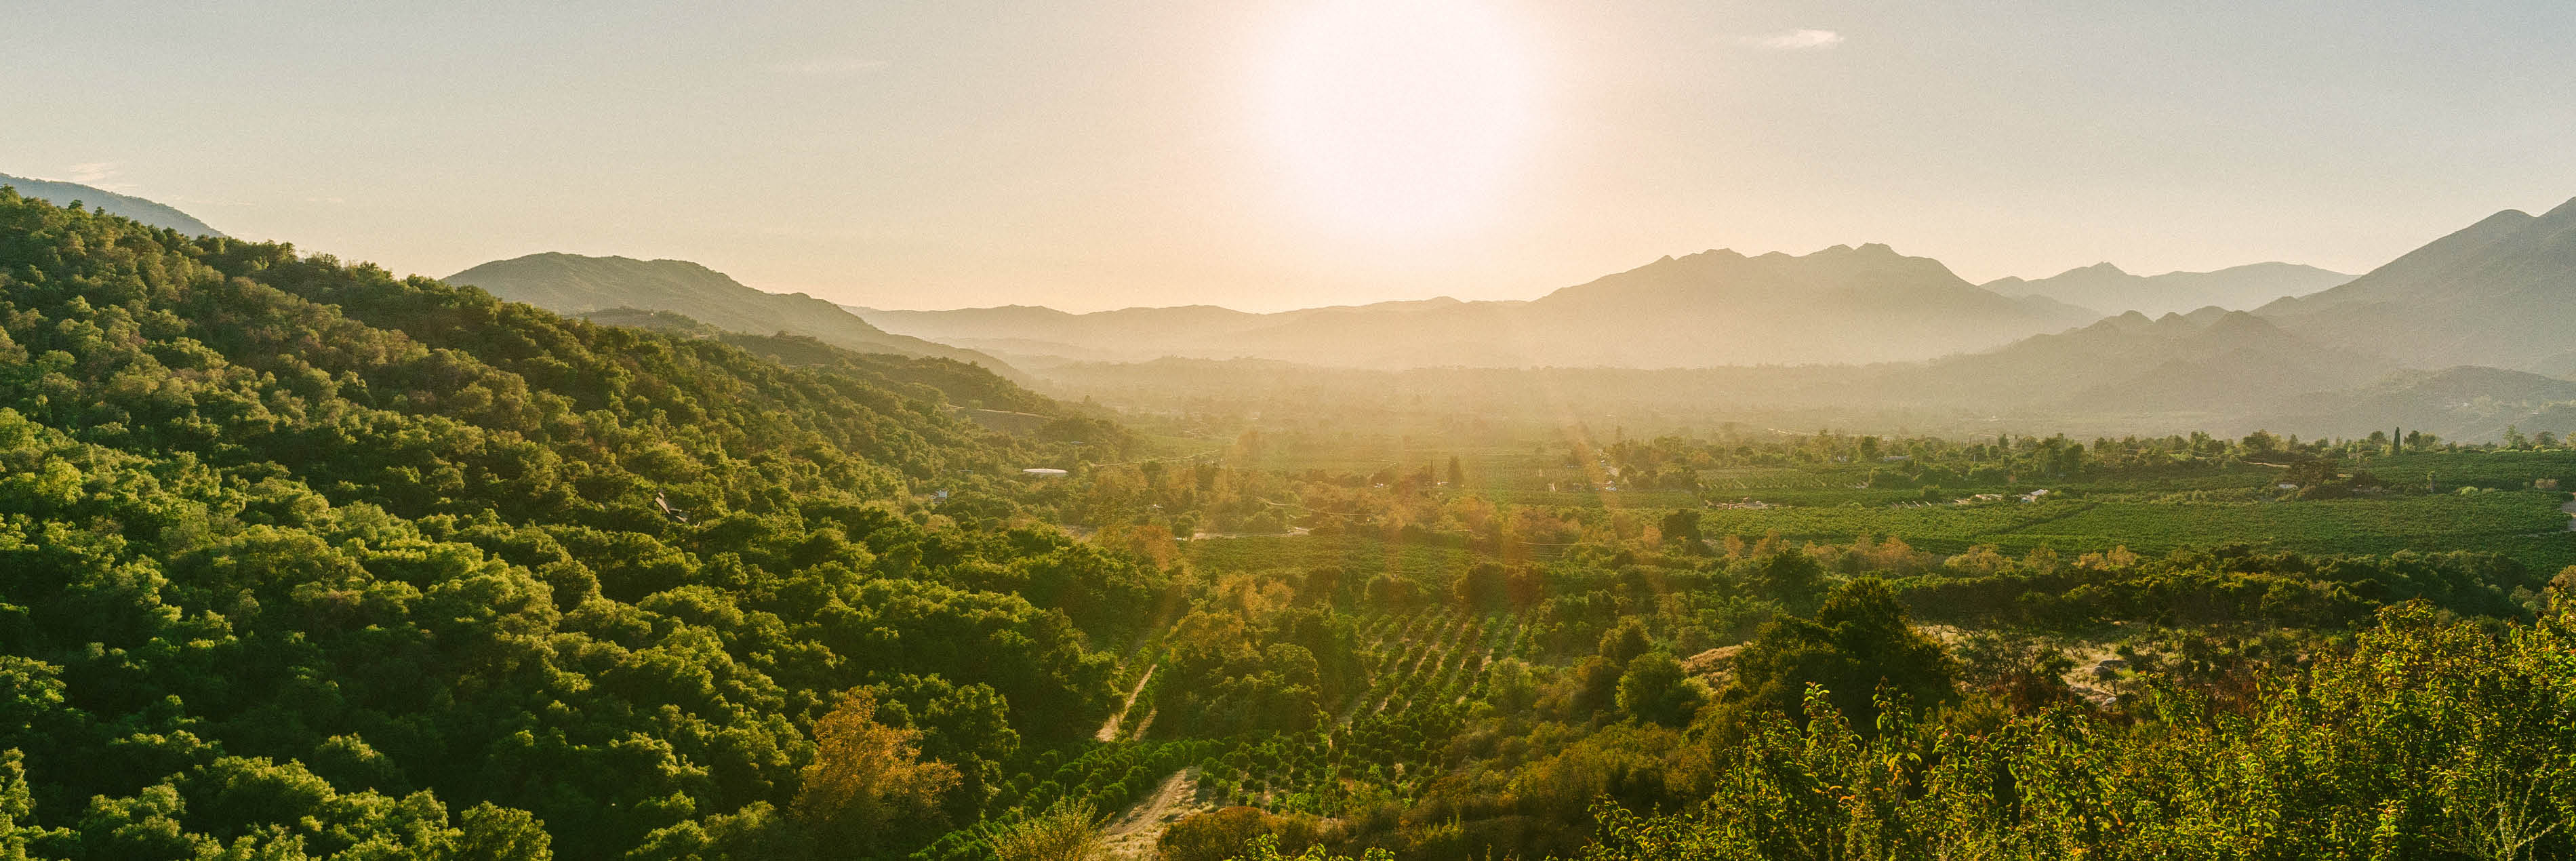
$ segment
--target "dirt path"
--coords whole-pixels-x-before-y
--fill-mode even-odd
[[[1158,664],[1149,667],[1127,695],[1120,709],[1109,717],[1095,735],[1095,741],[1108,742],[1117,740],[1123,719],[1155,672],[1158,668]]]
[[[2567,527],[2571,531],[2576,531],[2576,501],[2571,501],[2562,505],[2561,510],[2572,516]]]
[[[2116,702],[2116,693],[2105,681],[2095,677],[2092,671],[2104,661],[2118,659],[2118,654],[2106,643],[2076,640],[2070,641],[2051,639],[2046,642],[2075,663],[2061,678],[2076,694],[2098,706],[2106,707]],[[1970,636],[1970,630],[1950,625],[1919,625],[1918,630],[1954,648]]]
[[[1164,780],[1152,794],[1111,821],[1102,832],[1103,857],[1114,859],[1143,859],[1155,857],[1160,837],[1172,823],[1215,807],[1197,797],[1199,769],[1194,766],[1179,771]]]
[[[2109,707],[2117,702],[2117,694],[2106,681],[2095,676],[2094,671],[2102,662],[2119,659],[2114,651],[2099,643],[2078,642],[2061,647],[2064,653],[2076,663],[2062,678],[2075,693],[2098,707]]]

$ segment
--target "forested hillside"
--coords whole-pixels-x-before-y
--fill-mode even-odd
[[[169,228],[186,235],[226,235],[196,218],[171,206],[155,201],[77,183],[34,179],[0,174],[0,185],[15,188],[19,194],[65,206],[78,202],[90,209],[132,219],[148,226]]]
[[[760,335],[726,331],[673,312],[614,308],[577,315],[582,319],[612,325],[645,328],[697,338],[712,338],[786,365],[854,376],[898,389],[906,385],[927,388],[916,394],[941,400],[973,417],[1003,414],[1030,420],[1011,423],[1017,429],[1035,429],[1022,435],[1053,442],[1077,442],[1089,446],[1089,454],[1119,454],[1135,443],[1128,433],[1096,410],[1062,403],[1025,389],[980,364],[948,358],[856,351],[831,345],[811,336],[790,334]]]
[[[793,332],[856,351],[939,358],[978,364],[1005,375],[1014,373],[1008,366],[986,354],[882,330],[832,303],[802,294],[774,294],[748,287],[719,272],[692,262],[542,253],[482,264],[447,277],[450,283],[480,287],[497,296],[572,316],[614,309],[639,309],[680,314],[724,331],[757,335]]]
[[[1106,650],[1148,626],[1166,575],[1045,532],[964,529],[913,504],[915,491],[1010,492],[998,476],[1050,451],[952,418],[933,390],[857,364],[792,369],[723,342],[571,320],[474,290],[223,237],[197,238],[0,192],[0,752],[0,856],[81,858],[690,858],[716,849],[769,859],[902,850],[979,816],[1004,762],[1092,732],[1117,699]]]

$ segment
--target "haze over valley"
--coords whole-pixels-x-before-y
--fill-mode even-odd
[[[2576,199],[2576,5],[2546,2],[2153,5],[1280,0],[1009,5],[758,0],[727,4],[21,4],[0,21],[0,415],[0,861],[1819,861],[2255,859],[2545,861],[2576,849]]]
[[[1703,427],[1726,421],[1966,431],[2037,423],[2095,434],[2157,433],[2183,427],[2239,434],[2267,428],[2330,436],[2405,425],[2459,440],[2492,441],[2518,426],[2550,427],[2576,415],[2567,377],[2576,372],[2565,286],[2576,281],[2576,201],[2538,216],[2507,210],[2356,277],[2278,262],[2142,278],[2102,264],[2035,281],[1964,282],[1935,260],[1904,255],[1884,245],[1836,246],[1804,255],[1716,250],[1662,260],[1524,301],[1415,300],[1261,314],[1199,305],[1074,313],[1029,305],[934,311],[879,310],[757,292],[691,263],[538,255],[482,265],[447,279],[556,311],[606,320],[631,310],[680,313],[734,332],[808,334],[844,347],[968,359],[1062,397],[1168,412],[1190,403],[1239,411],[1321,408],[1274,400],[1296,390],[1365,399],[1380,391],[1436,399],[1436,408],[1536,422],[1579,419],[1654,428]]]

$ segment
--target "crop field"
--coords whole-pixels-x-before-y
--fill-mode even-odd
[[[1362,627],[1370,673],[1369,687],[1344,702],[1330,732],[1303,736],[1275,736],[1204,760],[1202,773],[1219,795],[1235,803],[1258,803],[1266,808],[1330,816],[1341,814],[1355,801],[1382,797],[1409,798],[1435,775],[1442,746],[1463,724],[1469,705],[1485,696],[1485,669],[1494,660],[1518,655],[1529,647],[1527,626],[1517,615],[1429,612],[1410,614],[1372,614]]]
[[[2366,467],[2383,479],[2394,484],[2417,486],[2429,482],[2440,492],[2466,486],[2508,489],[2526,488],[2535,479],[2556,479],[2563,489],[2576,490],[2576,451],[2509,451],[2409,454],[2371,459]]]
[[[1702,514],[1701,531],[1711,537],[1730,535],[1757,537],[1776,531],[1789,540],[1846,542],[1861,535],[1895,536],[1929,549],[1961,548],[2052,519],[2070,516],[2093,507],[2094,503],[2070,500],[2033,503],[2003,502],[1961,506],[1900,507],[1847,505],[1831,506],[1785,506],[1762,509],[1713,509]]]
[[[2435,551],[2468,550],[2505,553],[2540,571],[2576,563],[2576,533],[2570,533],[2556,492],[2496,491],[2481,493],[2273,502],[2155,502],[2070,500],[1888,508],[1848,506],[1708,510],[1701,527],[1709,535],[1761,536],[1775,530],[1791,540],[1843,542],[1865,535],[1898,537],[1923,550],[1951,553],[1984,543],[2015,553],[2044,545],[2063,552],[2095,551],[2123,545],[2141,553],[2238,542],[2313,553],[2383,554],[2400,550]]]
[[[1371,642],[1371,687],[1347,707],[1345,722],[1360,718],[1398,716],[1425,705],[1459,704],[1482,693],[1483,666],[1498,658],[1521,656],[1528,645],[1526,627],[1518,617],[1506,614],[1420,613],[1412,614],[1376,614],[1362,629],[1362,636]]]
[[[2544,573],[2576,563],[2576,543],[2560,491],[2535,488],[2536,478],[2576,486],[2576,452],[2439,452],[2347,462],[2342,472],[2367,470],[2387,485],[2322,499],[2279,485],[2285,466],[2236,461],[2169,472],[2089,472],[2072,479],[1922,488],[1874,462],[1700,469],[1695,489],[1606,490],[1589,484],[1602,471],[1565,465],[1560,451],[1492,444],[1455,450],[1468,477],[1463,486],[1389,492],[1426,494],[1435,501],[1470,493],[1504,506],[1534,506],[1598,526],[1607,512],[1697,511],[1702,534],[1845,544],[1863,536],[1900,538],[1918,549],[1947,556],[1986,544],[2015,557],[2042,546],[2069,555],[2121,547],[2146,555],[2233,543],[2312,554],[2472,551],[2502,553]],[[1562,663],[1543,643],[1557,639],[1525,614],[1456,610],[1447,597],[1451,582],[1488,557],[1455,532],[1392,541],[1366,528],[1350,533],[1208,538],[1182,544],[1183,559],[1197,573],[1299,578],[1318,568],[1339,568],[1347,590],[1386,574],[1414,585],[1420,612],[1393,612],[1362,597],[1349,613],[1364,674],[1352,674],[1333,700],[1318,700],[1314,729],[1179,739],[1169,717],[1157,728],[1155,703],[1169,674],[1145,677],[1124,725],[1091,742],[1046,754],[999,789],[1003,823],[1065,803],[1084,803],[1105,814],[1146,810],[1184,796],[1200,808],[1245,805],[1280,814],[1354,818],[1422,801],[1453,765],[1452,741],[1490,713],[1488,680],[1496,660]],[[1268,452],[1269,466],[1327,470],[1342,475],[1395,467],[1444,471],[1446,452],[1391,447],[1329,460],[1309,451]],[[947,858],[976,857],[978,838],[960,835],[943,843]],[[1155,640],[1130,655],[1132,667],[1151,668],[1164,648]],[[2043,488],[2052,492],[2035,502],[2019,496]],[[1959,505],[1954,500],[1979,494],[2000,496]]]
[[[1643,491],[1631,490],[1610,491],[1597,490],[1549,491],[1541,490],[1504,490],[1487,493],[1487,497],[1498,504],[1535,506],[1550,508],[1622,509],[1645,509],[1687,507],[1700,504],[1701,495],[1690,491],[1656,490]]]
[[[1039,755],[1030,769],[999,788],[1006,821],[1035,814],[1060,803],[1085,803],[1100,811],[1115,811],[1146,797],[1159,782],[1185,767],[1198,767],[1199,796],[1223,804],[1255,804],[1270,810],[1337,816],[1361,804],[1414,797],[1436,775],[1443,746],[1465,723],[1472,705],[1485,697],[1486,672],[1491,662],[1532,652],[1531,629],[1519,614],[1437,610],[1417,613],[1366,613],[1358,622],[1368,683],[1334,705],[1330,722],[1317,732],[1268,734],[1224,739],[1159,740],[1130,738]],[[933,857],[972,857],[973,835],[958,835]],[[1151,709],[1151,689],[1136,708]]]
[[[1473,564],[1473,554],[1466,549],[1434,544],[1390,542],[1364,536],[1322,535],[1314,536],[1246,536],[1188,542],[1183,553],[1199,570],[1231,572],[1302,571],[1336,566],[1345,572],[1345,582],[1357,584],[1383,572],[1418,583],[1443,585]]]

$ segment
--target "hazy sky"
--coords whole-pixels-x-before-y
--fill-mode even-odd
[[[2576,194],[2576,2],[1515,2],[1511,0],[676,3],[0,3],[0,172],[89,182],[174,204],[227,231],[435,276],[537,250],[694,259],[760,287],[889,308],[1043,303],[1077,310],[1200,302],[1259,310],[1433,295],[1521,299],[1655,259],[1719,246],[1754,252],[1876,242],[1945,261],[1969,280],[2041,275],[2105,260],[2142,273],[2280,259],[2357,272],[2501,208],[2546,209]]]

